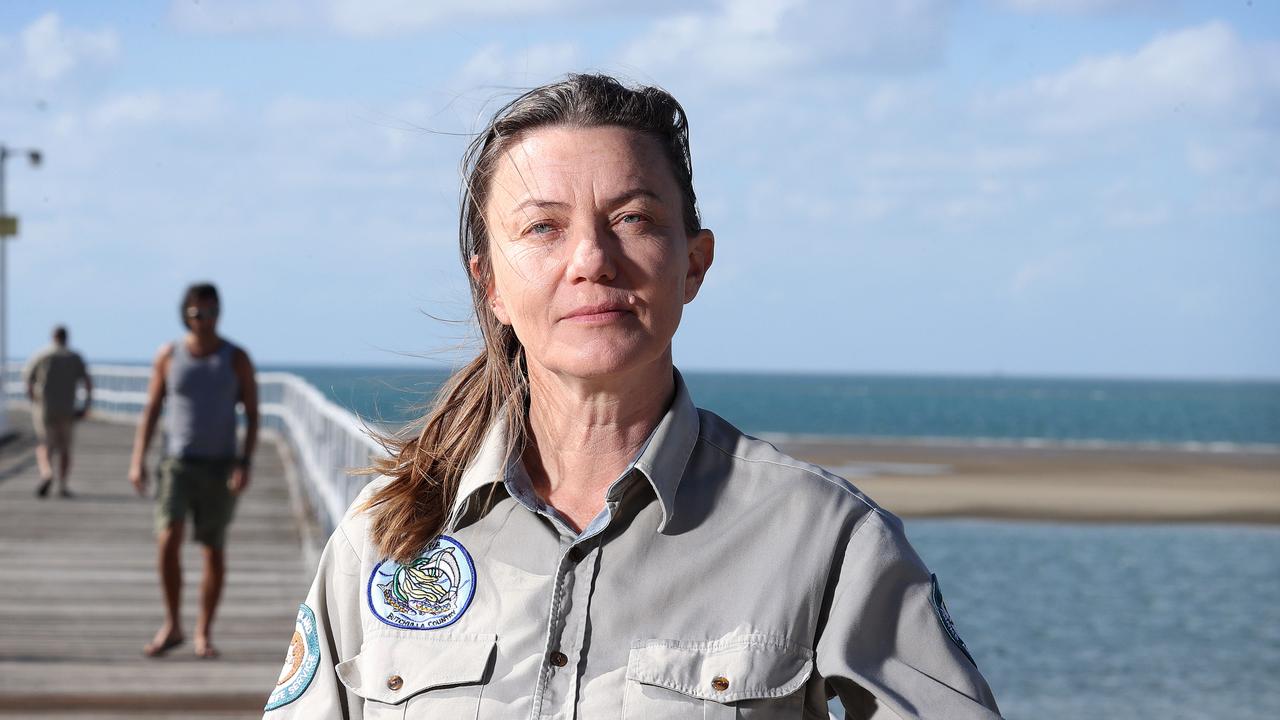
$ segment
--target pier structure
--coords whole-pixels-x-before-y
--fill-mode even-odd
[[[128,479],[129,459],[149,369],[134,367],[93,367],[94,407],[89,419],[76,423],[70,486],[73,498],[35,496],[38,479],[29,414],[19,402],[10,402],[8,436],[0,446],[0,718],[51,718],[186,718],[227,720],[259,717],[283,665],[299,603],[303,600],[322,544],[366,479],[349,471],[366,465],[378,448],[354,416],[330,402],[299,377],[284,373],[259,373],[263,434],[253,467],[251,485],[239,500],[227,540],[227,576],[212,635],[221,655],[218,659],[197,658],[191,646],[203,563],[199,545],[189,538],[183,548],[182,618],[188,641],[161,658],[146,658],[141,651],[163,621],[154,532],[154,499],[136,495]],[[24,396],[12,370],[6,379],[10,398]],[[158,457],[147,463],[154,476]]]

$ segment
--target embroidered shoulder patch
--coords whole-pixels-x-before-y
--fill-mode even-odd
[[[944,601],[937,578],[936,574],[931,574],[931,591],[930,600],[946,632],[950,638],[964,654],[976,668],[976,662],[968,650],[964,642],[960,637]]]
[[[475,593],[475,568],[471,556],[458,541],[442,534],[435,540],[411,563],[403,566],[389,559],[379,563],[370,574],[367,593],[370,610],[382,622],[393,627],[418,630],[440,629],[456,622],[467,609]]]
[[[298,699],[306,690],[314,678],[320,659],[320,648],[314,612],[305,603],[299,607],[295,626],[295,630],[289,645],[285,661],[274,689],[268,699],[265,710],[270,711],[284,706]]]

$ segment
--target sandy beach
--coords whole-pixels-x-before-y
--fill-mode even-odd
[[[1280,453],[1195,451],[1101,448],[993,447],[883,441],[769,438],[785,452],[827,468],[849,480],[889,510],[904,517],[975,517],[1013,519],[1114,522],[1201,522],[1280,523]]]

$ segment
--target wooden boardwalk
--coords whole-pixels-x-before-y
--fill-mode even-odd
[[[280,670],[298,606],[310,580],[286,477],[290,469],[279,445],[267,439],[259,450],[251,487],[241,499],[228,539],[226,584],[213,635],[223,657],[212,661],[195,658],[191,644],[202,563],[199,546],[188,540],[183,551],[183,619],[188,642],[162,659],[145,659],[140,651],[162,622],[161,598],[155,567],[152,500],[136,497],[126,478],[134,426],[95,421],[78,423],[70,485],[76,497],[37,499],[33,494],[38,481],[28,415],[13,411],[12,426],[21,434],[0,447],[0,718],[257,718]]]

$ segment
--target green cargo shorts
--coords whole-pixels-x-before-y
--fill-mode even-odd
[[[164,458],[158,472],[155,521],[157,535],[176,522],[185,522],[188,512],[193,517],[193,536],[198,542],[215,549],[222,548],[225,543],[226,531],[233,517],[237,497],[231,493],[228,483],[235,465],[234,459],[196,459]]]

